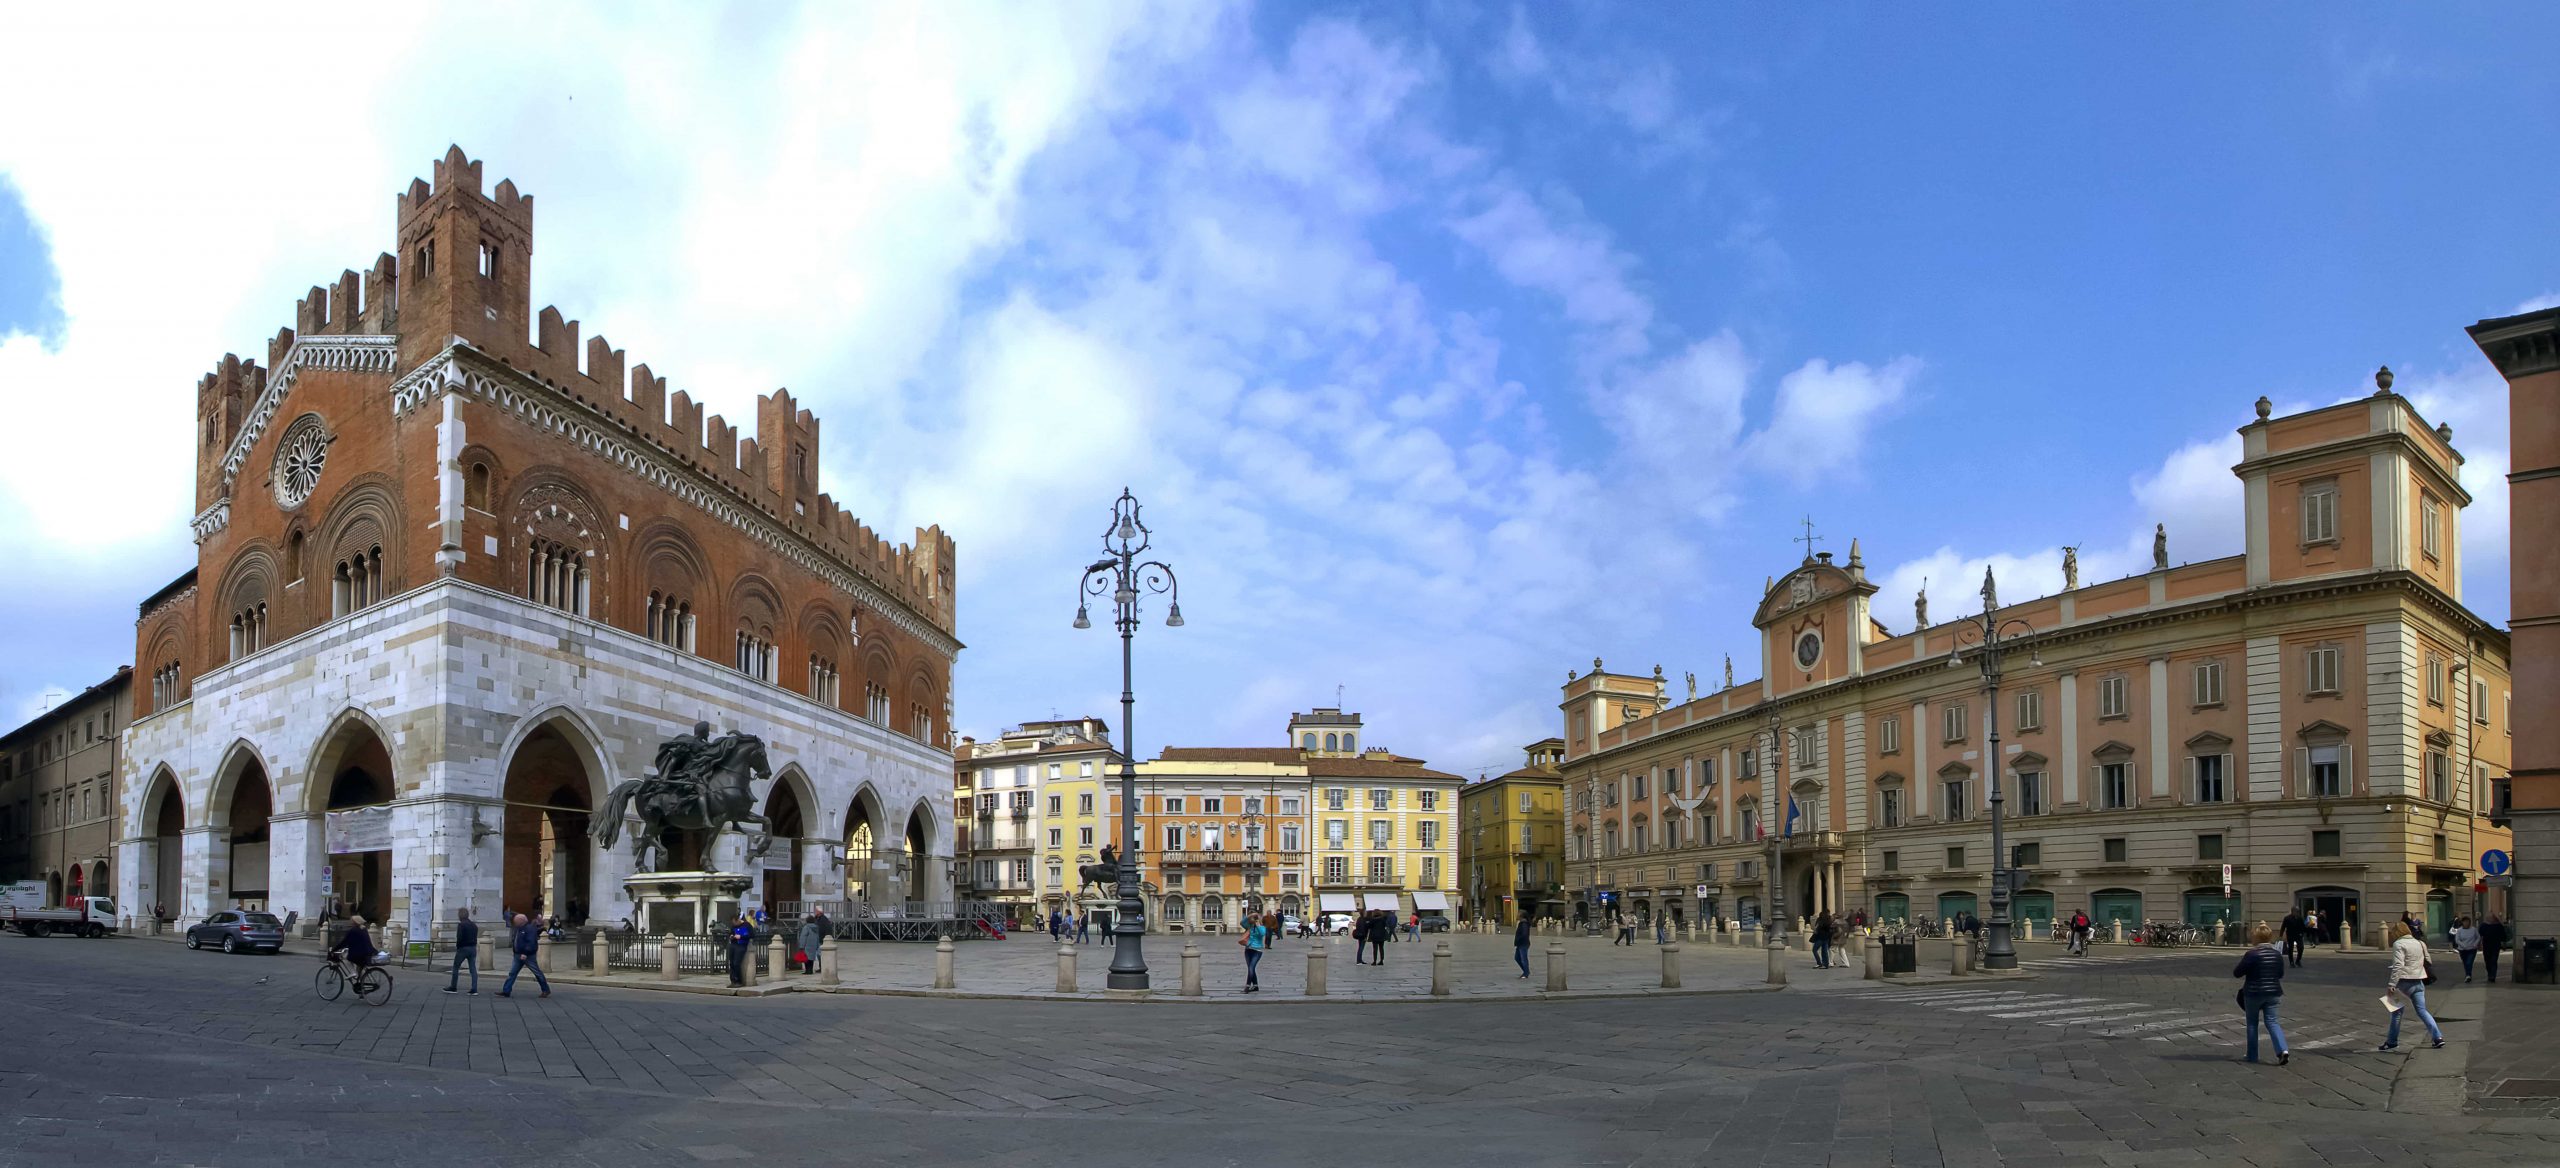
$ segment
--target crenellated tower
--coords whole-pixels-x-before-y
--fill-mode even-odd
[[[492,194],[483,194],[482,162],[468,158],[457,144],[433,167],[433,184],[417,179],[398,199],[397,241],[402,287],[397,290],[397,331],[401,336],[400,363],[405,369],[427,359],[457,337],[522,368],[532,327],[530,303],[530,261],[533,233],[533,197],[519,194],[512,180],[502,180]]]

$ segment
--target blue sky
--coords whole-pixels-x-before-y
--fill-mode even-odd
[[[1140,745],[1276,742],[1286,713],[1345,695],[1380,743],[1472,774],[1554,729],[1556,685],[1600,655],[1614,668],[1756,672],[1748,613],[1808,514],[1837,552],[1859,537],[1894,628],[1923,576],[1948,604],[1991,562],[2020,596],[2056,586],[2060,545],[2080,545],[2090,578],[2133,570],[2161,521],[2181,561],[2237,551],[2236,428],[2261,392],[2290,409],[2362,394],[2382,363],[2469,454],[2468,603],[2505,619],[2504,396],[2460,327],[2552,298],[2555,76],[2535,54],[2560,17],[2536,7],[2263,6],[2135,13],[1846,7],[1791,13],[1604,5],[1231,6],[543,9],[458,55],[437,38],[496,18],[498,8],[387,13],[359,30],[176,18],[145,33],[38,10],[0,18],[58,51],[0,81],[0,104],[66,113],[0,124],[0,387],[16,424],[0,474],[0,537],[48,551],[0,567],[0,590],[31,632],[0,659],[0,715],[102,676],[131,655],[132,604],[187,564],[189,388],[222,351],[257,349],[302,291],[388,246],[392,195],[454,141],[540,200],[534,291],[734,419],[784,384],[825,417],[830,489],[888,532],[939,521],[961,542],[960,730],[1111,707],[1116,646],[1068,628],[1074,580],[1122,484],[1138,490],[1184,583],[1186,628],[1142,633]],[[354,37],[393,47],[377,67],[333,78],[325,125],[295,71],[258,69],[177,107],[143,95],[204,59],[287,61]],[[124,430],[116,465],[50,436],[106,416]]]

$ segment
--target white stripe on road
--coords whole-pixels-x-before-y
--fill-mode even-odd
[[[2158,1022],[2115,1028],[2114,1034],[2138,1034],[2152,1031],[2185,1028],[2191,1029],[2212,1024],[2214,1020],[2211,1016],[2189,1015]]]
[[[2048,1018],[2066,1015],[2097,1016],[2114,1016],[2112,1012],[2119,1011],[2124,1003],[2098,999],[2089,999],[2095,1005],[2065,1006],[2061,1008],[1990,1014],[1989,1017],[2000,1019]]]
[[[2008,1010],[2031,1006],[2056,1006],[2078,1003],[2102,1001],[2097,998],[2075,998],[2058,994],[2038,994],[2023,996],[2010,1000],[1978,1005],[1952,1007],[1953,1012],[1978,1013],[1995,1010]]]

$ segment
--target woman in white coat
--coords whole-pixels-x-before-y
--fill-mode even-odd
[[[2395,922],[2392,927],[2393,937],[2388,983],[2406,1002],[2405,1010],[2391,1010],[2388,1030],[2380,1051],[2391,1051],[2397,1048],[2401,1020],[2403,1012],[2414,1012],[2429,1033],[2432,1047],[2441,1048],[2444,1042],[2438,1022],[2427,1012],[2424,996],[2426,973],[2426,949],[2422,940],[2411,934],[2406,922]]]

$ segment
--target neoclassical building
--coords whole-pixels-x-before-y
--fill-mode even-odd
[[[506,181],[485,191],[481,166],[455,149],[397,198],[396,245],[369,269],[312,289],[259,363],[229,355],[197,387],[196,567],[142,605],[132,723],[120,763],[122,840],[115,878],[125,906],[163,905],[185,919],[242,902],[314,917],[327,905],[400,921],[429,894],[435,916],[537,906],[610,920],[627,915],[631,848],[594,846],[590,818],[610,788],[649,769],[658,742],[701,721],[762,736],[777,776],[755,792],[777,838],[748,901],[853,900],[852,909],[950,898],[949,685],[955,652],[954,544],[935,527],[893,547],[817,489],[820,422],[782,390],[759,399],[756,435],[746,436],[598,337],[587,340],[556,309],[529,310],[534,201]],[[708,857],[699,838],[670,839],[682,863],[737,869],[744,843],[733,833]]]
[[[1997,608],[2009,630],[1994,756],[1978,644],[1961,626],[1982,607],[1971,580],[1933,624],[1923,603],[1902,632],[1887,628],[1855,541],[1844,564],[1822,552],[1772,580],[1753,618],[1762,649],[1761,677],[1671,703],[1663,677],[1594,671],[1569,679],[1562,693],[1570,896],[1577,908],[1679,918],[1760,916],[1768,908],[1770,841],[1794,821],[1781,872],[1788,915],[1861,909],[1884,918],[1990,911],[1989,776],[2000,775],[2021,917],[2042,921],[2083,909],[2101,921],[2275,919],[2296,903],[2318,906],[2329,924],[2504,908],[2499,888],[2476,889],[2484,850],[2507,847],[2511,675],[2507,635],[2463,606],[2459,529],[2467,494],[2449,428],[2428,426],[2383,372],[2373,396],[2279,418],[2264,399],[2242,430],[2246,548],[2240,556],[2171,566],[2162,533],[2150,572],[2082,585],[2067,565],[2065,591]]]

